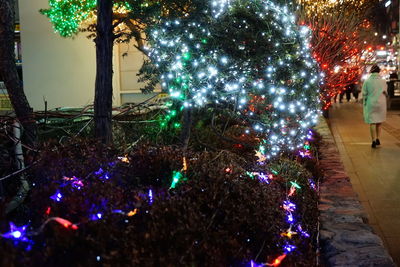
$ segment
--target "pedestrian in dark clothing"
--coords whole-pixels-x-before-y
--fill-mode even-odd
[[[353,88],[349,85],[348,84],[340,94],[340,98],[339,101],[341,104],[344,96],[344,94],[346,94],[346,98],[347,102],[349,102],[351,98],[352,89]]]
[[[347,102],[349,102],[351,98],[352,89],[352,85],[351,84],[347,86],[346,87],[346,91],[345,91]]]
[[[359,94],[361,90],[360,90],[358,82],[354,82],[356,83],[351,84],[352,89],[352,93],[356,101],[357,103],[358,101]]]
[[[398,82],[398,76],[396,72],[392,72],[389,77],[390,80],[387,83],[387,88],[388,86],[387,92],[388,90],[388,95],[391,99],[392,98],[394,97],[395,83],[397,80]]]

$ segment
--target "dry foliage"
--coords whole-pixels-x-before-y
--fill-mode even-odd
[[[22,245],[13,246],[8,242],[1,242],[0,250],[7,253],[0,260],[3,266],[35,265],[56,266],[91,266],[97,264],[97,256],[101,257],[101,264],[108,266],[244,266],[251,258],[261,262],[271,261],[280,254],[284,240],[279,234],[288,228],[281,204],[286,197],[289,180],[296,180],[302,187],[295,199],[298,206],[297,219],[301,221],[303,226],[311,235],[310,239],[294,237],[293,242],[299,249],[285,259],[286,266],[311,266],[315,264],[315,247],[317,211],[317,195],[307,184],[311,175],[302,165],[293,160],[283,159],[266,166],[258,166],[257,171],[268,171],[272,168],[279,173],[269,185],[245,175],[245,171],[254,166],[255,157],[244,154],[240,155],[227,150],[211,152],[199,152],[187,151],[188,167],[185,179],[174,189],[170,189],[172,171],[182,169],[182,151],[179,147],[142,145],[132,150],[128,156],[129,163],[113,162],[118,155],[114,149],[84,141],[75,142],[61,146],[50,146],[42,153],[40,162],[30,173],[35,185],[28,203],[29,211],[21,221],[31,220],[30,226],[37,229],[49,216],[60,216],[80,225],[76,231],[66,229],[55,223],[48,224],[42,233],[33,237],[35,243],[30,251],[25,251]],[[63,185],[62,176],[82,178],[84,186],[80,191]],[[56,202],[48,198],[59,188],[63,194],[62,202]],[[118,209],[128,212],[136,208],[138,212],[132,218],[112,211]],[[109,174],[110,179],[106,181],[95,173],[100,167]],[[154,191],[153,204],[149,203],[147,192],[150,188]],[[93,221],[90,216],[99,212],[103,214],[102,219]],[[8,229],[4,220],[0,226],[1,233]],[[51,206],[51,214],[44,213]]]

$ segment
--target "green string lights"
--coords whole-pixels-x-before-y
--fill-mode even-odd
[[[183,177],[182,173],[178,171],[174,171],[173,173],[172,180],[170,188],[175,188],[178,183],[183,179]]]
[[[63,37],[71,37],[77,34],[80,28],[84,22],[92,18],[94,24],[96,19],[96,14],[97,0],[49,0],[49,8],[40,10],[42,14],[48,17],[53,25],[55,32],[60,34]],[[114,4],[114,13],[120,13],[124,14],[132,10],[130,4],[126,2],[118,2]],[[146,4],[142,4],[142,6],[146,6]]]
[[[96,9],[97,1],[98,0],[49,0],[49,4],[50,8],[40,10],[40,12],[48,17],[53,25],[55,32],[59,33],[63,37],[71,37],[79,32],[79,28],[83,21],[89,18],[91,13]]]

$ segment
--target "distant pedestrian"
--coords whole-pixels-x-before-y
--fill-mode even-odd
[[[349,102],[351,98],[352,88],[352,84],[349,85],[348,84],[345,88],[345,90],[346,98],[347,102]]]
[[[360,89],[359,83],[357,82],[356,82],[352,84],[352,93],[354,97],[356,102],[358,102],[359,94],[361,90]]]
[[[341,91],[339,101],[341,104],[344,96],[345,95],[346,95],[346,99],[348,103],[349,102],[351,98],[352,88],[351,90],[351,85],[348,85]]]
[[[371,67],[370,73],[371,73],[367,80],[363,83],[362,92],[364,105],[363,106],[364,118],[365,122],[370,125],[370,131],[372,142],[372,148],[376,148],[376,146],[380,144],[381,123],[386,120],[386,114],[387,106],[386,108],[387,85],[385,80],[380,77],[379,73],[380,69],[376,64]]]
[[[398,77],[397,72],[392,72],[389,77],[389,81],[387,82],[388,88],[388,94],[390,98],[392,98],[394,97],[395,83],[396,82],[398,81]]]
[[[345,93],[345,91],[346,90],[342,89],[339,94],[339,103],[342,103],[343,97]]]
[[[394,80],[398,80],[397,68],[395,71],[390,74],[389,78],[392,80],[393,79]]]

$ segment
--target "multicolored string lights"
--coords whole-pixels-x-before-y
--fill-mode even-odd
[[[286,217],[287,228],[280,234],[283,239],[282,244],[282,254],[276,257],[273,262],[259,264],[253,261],[249,264],[252,266],[279,266],[286,257],[298,249],[292,240],[298,237],[308,238],[311,236],[302,228],[300,215],[296,214],[297,206],[291,199],[296,195],[301,193],[302,187],[297,181],[293,180],[287,181],[289,188],[286,199],[282,202],[281,207],[285,211]],[[54,222],[68,230],[78,230],[81,223],[74,223],[66,219],[59,217],[50,217],[36,230],[29,229],[27,224],[19,227],[10,222],[10,231],[4,234],[0,234],[1,237],[12,240],[19,244],[24,243],[27,250],[31,249],[33,244],[32,237],[42,233],[44,229],[49,223]],[[75,192],[82,192],[82,188],[86,186],[83,181],[75,176],[69,177],[64,176],[61,180],[60,187],[50,199],[58,203],[63,201],[63,188],[70,187],[69,190],[78,190]],[[271,168],[269,172],[254,172],[248,171],[246,174],[250,177],[257,180],[261,183],[268,185],[273,183],[279,173]],[[181,171],[174,171],[172,176],[170,189],[175,189],[180,182],[185,178],[185,174],[188,169],[187,161],[183,159],[184,166]],[[100,168],[92,173],[96,177],[102,181],[106,182],[113,177],[110,170],[104,170],[107,168]],[[97,210],[86,218],[90,221],[104,220],[107,213],[107,211]],[[129,211],[124,211],[117,208],[110,213],[120,214],[124,216],[131,217],[141,212],[137,207]],[[129,156],[119,157],[117,160],[106,165],[115,167],[118,162],[121,164],[129,164]],[[150,187],[145,195],[149,204],[152,205],[154,200],[155,191]],[[316,186],[312,179],[308,179],[309,187],[316,191]],[[45,210],[45,215],[49,216],[51,212],[51,206]],[[231,168],[227,167],[224,171],[228,174],[232,172]],[[258,167],[265,165],[262,162],[255,162]],[[103,178],[107,175],[108,179]]]
[[[309,128],[316,124],[320,108],[318,96],[321,76],[310,53],[310,28],[296,25],[295,15],[287,7],[276,4],[272,1],[254,0],[213,0],[206,3],[200,17],[188,17],[164,20],[158,25],[148,29],[148,35],[151,39],[147,49],[150,57],[161,73],[161,85],[169,94],[172,100],[168,105],[168,113],[161,123],[165,126],[179,116],[179,112],[188,109],[199,109],[209,107],[223,108],[244,122],[244,133],[255,133],[260,141],[258,149],[255,154],[257,166],[244,174],[270,187],[279,173],[267,167],[267,161],[285,151],[297,151],[298,155],[304,158],[311,158],[312,154],[309,139],[313,138]],[[48,219],[36,230],[29,229],[28,224],[18,227],[11,222],[9,232],[0,235],[3,238],[28,244],[27,249],[33,244],[32,237],[41,233],[49,223],[55,223],[71,231],[77,231],[84,222],[73,222],[61,217],[47,217],[54,212],[51,207],[58,205],[68,198],[66,192],[71,191],[81,194],[89,185],[85,179],[74,176],[62,176],[58,188],[54,189],[49,197],[49,206],[43,211]],[[280,205],[285,215],[285,227],[278,237],[283,238],[279,245],[280,251],[272,262],[262,263],[250,262],[250,266],[279,266],[286,257],[298,249],[293,239],[298,238],[309,238],[310,234],[303,228],[297,206],[293,199],[301,192],[304,185],[295,180],[287,181],[286,198]],[[66,38],[76,34],[84,21],[95,18],[96,0],[49,0],[50,9],[40,11],[50,18],[56,31]],[[133,218],[145,210],[133,205],[128,208],[115,209],[91,208],[85,219],[92,221],[104,220],[111,213]],[[113,178],[113,172],[108,169],[121,164],[130,164],[130,159],[126,154],[89,174],[104,183]],[[170,182],[168,190],[173,191],[188,177],[188,160],[183,156],[183,169],[166,174]],[[148,205],[154,207],[158,192],[153,188],[146,187],[141,194]],[[233,173],[232,167],[227,166],[223,169],[226,175]],[[310,188],[316,191],[316,186],[312,179],[308,179]],[[174,128],[181,128],[180,122],[174,122]],[[258,38],[249,38],[248,32],[258,36]],[[130,8],[126,6],[119,12],[125,12]],[[247,15],[251,15],[251,19],[246,19]],[[101,260],[99,255],[96,260]]]
[[[271,263],[263,263],[259,264],[254,261],[250,261],[250,266],[258,267],[267,266],[279,266],[286,257],[288,255],[298,248],[291,242],[294,236],[300,236],[304,238],[310,238],[310,234],[303,230],[301,223],[301,218],[296,214],[297,206],[292,200],[295,195],[300,193],[302,188],[297,181],[289,180],[287,184],[289,188],[286,199],[284,201],[281,206],[286,214],[286,221],[288,228],[280,234],[285,240],[282,247],[283,254],[279,256]],[[256,172],[247,172],[247,175],[252,178],[256,178],[261,182],[268,184],[275,179],[274,177],[279,174],[279,173],[271,169],[271,173],[267,174]],[[304,147],[297,152],[301,157],[308,158],[312,158],[310,140],[314,140],[313,133],[310,129],[307,134],[307,141],[305,141]],[[263,154],[264,147],[261,145],[260,150],[256,151],[255,156],[260,159],[257,159],[258,165],[263,165],[265,161]],[[308,178],[308,185],[312,190],[316,191],[318,190],[316,185],[312,178]]]

